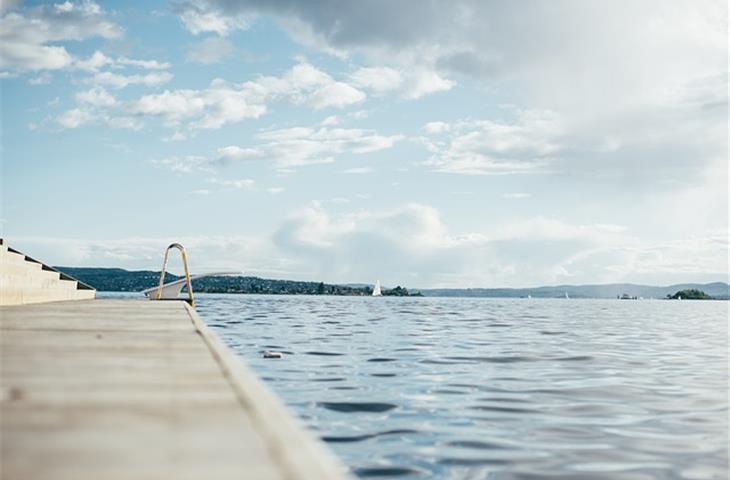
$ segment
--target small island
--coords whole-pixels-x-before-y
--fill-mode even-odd
[[[678,300],[711,300],[714,298],[709,295],[701,290],[693,289],[687,289],[676,292],[674,295],[667,295],[667,299]]]
[[[412,293],[407,290],[409,289],[399,286],[394,287],[396,288],[381,291],[383,296],[402,296],[407,297],[409,296],[413,297],[414,296],[421,297],[423,296],[421,292],[416,292]]]

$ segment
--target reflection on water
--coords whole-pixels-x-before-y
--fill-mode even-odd
[[[360,477],[534,479],[540,478],[621,479],[668,478],[706,479],[727,477],[728,413],[727,303],[682,301],[542,300],[199,295],[197,310],[203,318]],[[282,359],[262,359],[265,350],[282,351]]]

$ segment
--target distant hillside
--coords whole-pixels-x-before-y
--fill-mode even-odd
[[[366,286],[350,286],[326,284],[322,282],[311,282],[269,279],[247,276],[220,276],[193,280],[193,288],[194,292],[211,293],[270,294],[294,294],[366,296],[372,294],[372,287]],[[155,286],[159,284],[160,272],[148,271],[129,271],[117,268],[99,268],[55,267],[71,276],[94,287],[99,291],[122,291],[137,292]],[[383,289],[383,296],[409,296],[409,292],[405,288],[397,287],[393,289]],[[166,274],[166,282],[177,280],[182,277],[170,274]]]
[[[705,284],[680,284],[663,287],[629,284],[585,285],[565,285],[528,288],[413,289],[409,292],[405,288],[384,289],[382,294],[405,296],[420,292],[424,296],[459,297],[500,297],[515,298],[531,296],[535,298],[563,298],[567,292],[571,298],[615,298],[622,295],[650,298],[665,298],[683,290],[700,290],[715,298],[730,299],[730,286],[722,282]],[[196,292],[220,293],[305,294],[352,295],[356,296],[371,295],[372,286],[355,283],[343,285],[327,284],[320,282],[312,282],[270,279],[248,276],[226,276],[224,277],[210,277],[194,281],[193,287]],[[151,271],[132,271],[116,268],[55,267],[101,291],[140,291],[158,284],[160,272]],[[175,275],[167,274],[166,281],[172,281],[181,278]]]
[[[650,298],[665,298],[669,295],[673,295],[678,291],[691,289],[700,290],[715,298],[730,299],[730,285],[721,282],[704,284],[679,284],[662,287],[624,283],[599,285],[564,285],[529,288],[482,288],[460,289],[417,289],[425,296],[481,297],[511,297],[515,298],[531,296],[535,298],[557,298],[564,297],[566,293],[572,298],[615,298],[622,295]]]

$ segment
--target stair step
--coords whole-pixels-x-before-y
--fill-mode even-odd
[[[59,301],[93,299],[95,291],[91,290],[50,289],[34,288],[22,288],[11,287],[0,289],[0,305],[13,305]]]
[[[26,260],[24,255],[8,251],[0,252],[0,265],[7,264],[25,265],[28,269],[41,269],[42,265],[39,263]]]
[[[55,279],[61,278],[59,272],[48,270],[39,270],[35,268],[29,268],[25,265],[11,263],[13,264],[0,264],[0,275],[11,276],[16,276],[21,278],[25,278],[27,277],[32,278]]]
[[[14,288],[18,289],[22,288],[37,289],[45,289],[50,290],[54,289],[61,290],[77,290],[77,282],[70,280],[61,280],[57,278],[47,278],[23,277],[0,274],[0,286],[4,288]]]

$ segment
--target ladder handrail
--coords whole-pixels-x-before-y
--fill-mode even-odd
[[[157,300],[161,300],[162,289],[164,285],[165,274],[168,260],[168,256],[170,249],[175,248],[181,252],[184,268],[190,306],[195,307],[193,293],[190,275],[188,265],[187,254],[185,249],[180,243],[172,243],[167,247],[165,251],[163,264],[161,272],[159,287],[157,291]]]

